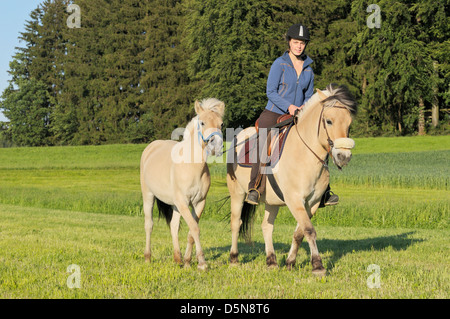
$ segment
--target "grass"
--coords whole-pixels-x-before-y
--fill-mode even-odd
[[[302,244],[294,271],[289,272],[282,266],[287,255],[295,222],[286,207],[281,209],[275,225],[274,241],[280,270],[266,270],[264,244],[259,226],[263,212],[262,205],[258,209],[253,245],[240,244],[241,266],[229,267],[228,260],[231,238],[228,221],[222,221],[229,211],[229,201],[219,201],[228,195],[225,179],[225,164],[210,163],[212,182],[205,211],[200,224],[202,244],[210,270],[204,273],[197,271],[195,263],[189,270],[173,264],[170,233],[163,220],[156,219],[153,237],[153,263],[147,266],[143,261],[144,238],[141,195],[139,184],[139,158],[146,145],[110,145],[100,146],[0,149],[0,298],[449,298],[448,214],[450,201],[448,194],[450,146],[450,136],[426,137],[357,139],[353,160],[341,173],[331,165],[332,190],[342,198],[338,206],[320,209],[313,220],[318,236],[318,247],[328,274],[324,279],[311,276],[308,244]],[[67,289],[67,267],[74,263],[81,267],[82,289]],[[369,289],[366,284],[369,264],[378,264],[381,270],[381,289]],[[180,236],[181,247],[185,246],[188,228],[183,225]]]
[[[311,275],[308,246],[303,242],[294,270],[288,271],[283,265],[289,249],[293,225],[276,224],[274,239],[280,269],[270,270],[266,269],[263,239],[260,232],[255,232],[253,245],[240,244],[241,266],[229,267],[228,262],[230,232],[227,224],[209,220],[201,221],[202,244],[209,267],[208,272],[198,272],[195,262],[189,269],[181,268],[173,263],[170,233],[163,220],[155,222],[152,245],[153,260],[151,264],[145,264],[143,255],[144,241],[143,220],[138,217],[63,211],[6,205],[0,205],[0,298],[222,298],[449,298],[449,279],[448,230],[380,229],[373,228],[317,226],[318,244],[327,273],[326,278],[317,278]],[[81,289],[69,289],[66,282],[70,274],[65,270],[74,263],[80,267]],[[380,266],[380,289],[370,289],[365,282],[371,274],[366,268],[372,263]],[[187,230],[184,226],[179,237],[186,238]]]

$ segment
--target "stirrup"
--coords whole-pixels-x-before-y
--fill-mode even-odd
[[[252,188],[248,191],[245,201],[246,202],[252,205],[259,205],[260,193],[256,188]],[[251,194],[255,194],[251,192],[254,191],[257,193],[257,199],[256,196],[251,196]]]
[[[324,205],[326,206],[330,206],[337,205],[339,202],[339,196],[335,194],[330,190],[327,197],[328,197],[325,202]]]

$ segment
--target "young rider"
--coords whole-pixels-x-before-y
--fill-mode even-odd
[[[288,43],[288,50],[280,57],[275,60],[271,67],[268,78],[266,91],[268,99],[268,103],[258,119],[259,133],[259,145],[264,145],[266,140],[267,146],[270,142],[270,131],[268,129],[277,123],[277,119],[282,115],[287,114],[294,115],[297,110],[301,109],[306,102],[310,99],[314,92],[314,75],[311,65],[313,61],[310,57],[306,55],[305,49],[310,40],[309,31],[306,26],[299,24],[295,24],[290,27],[286,35],[286,40]],[[249,204],[257,205],[259,200],[260,195],[265,189],[265,179],[263,175],[260,171],[260,159],[259,156],[257,162],[252,164],[251,173],[251,178],[248,187],[248,194],[246,200]],[[322,204],[327,205],[333,205],[337,204],[339,199],[337,195],[330,195],[329,186],[322,199]]]

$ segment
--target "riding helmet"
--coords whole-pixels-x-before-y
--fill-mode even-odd
[[[302,40],[306,42],[308,42],[310,39],[309,31],[307,27],[302,24],[298,23],[300,24],[295,24],[290,27],[286,35],[286,39],[288,42],[291,38],[293,39]]]

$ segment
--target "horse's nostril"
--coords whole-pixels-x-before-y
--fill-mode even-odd
[[[339,161],[341,161],[341,162],[345,160],[346,158],[346,156],[341,153],[340,152],[337,156]]]

